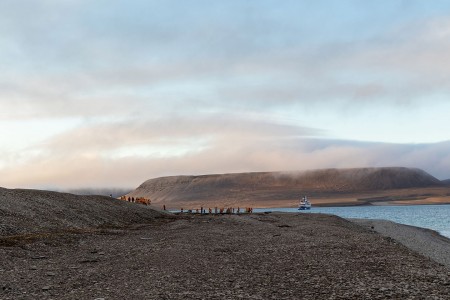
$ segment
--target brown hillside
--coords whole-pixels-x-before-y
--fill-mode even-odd
[[[273,201],[296,200],[302,194],[321,196],[330,195],[359,193],[373,191],[400,189],[434,187],[443,186],[440,181],[427,173],[419,169],[401,168],[359,168],[355,169],[329,169],[298,172],[269,172],[228,174],[193,176],[177,176],[149,179],[128,195],[134,197],[142,196],[151,198],[154,203],[199,205],[219,202],[224,204],[245,203],[261,203]]]

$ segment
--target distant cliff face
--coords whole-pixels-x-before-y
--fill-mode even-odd
[[[337,194],[353,193],[369,191],[443,186],[442,182],[420,169],[402,168],[368,168],[346,169],[328,169],[297,172],[271,172],[224,174],[193,176],[179,176],[165,177],[147,180],[134,191],[127,195],[136,197],[141,196],[151,198],[154,203],[163,202],[167,203],[174,202],[180,203],[184,201],[194,203],[200,203],[211,200],[218,201],[222,200],[229,202],[247,200],[256,200],[260,201],[296,199],[302,194]]]

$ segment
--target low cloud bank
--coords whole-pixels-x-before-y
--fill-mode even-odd
[[[145,151],[139,154],[110,157],[99,154],[94,151],[89,155],[80,148],[76,151],[70,151],[57,155],[50,151],[50,155],[45,157],[45,150],[33,160],[28,160],[24,163],[0,170],[0,175],[3,179],[2,184],[6,187],[46,188],[51,187],[66,188],[95,187],[118,187],[123,188],[136,187],[145,180],[156,177],[174,175],[190,175],[239,172],[304,170],[323,168],[342,168],[398,166],[420,168],[441,180],[450,178],[450,141],[431,144],[399,144],[371,143],[290,136],[250,137],[246,135],[240,136],[236,133],[233,138],[229,135],[212,137],[202,148],[189,149],[183,153],[167,153],[159,155],[145,155]]]

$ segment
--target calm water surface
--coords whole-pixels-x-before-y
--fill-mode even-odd
[[[450,238],[450,205],[413,205],[411,206],[367,206],[345,207],[314,207],[309,211],[300,211],[295,208],[281,208],[259,209],[254,209],[254,212],[276,211],[285,212],[316,213],[320,213],[333,214],[345,218],[381,219],[393,221],[398,223],[431,229],[439,232],[440,234]]]

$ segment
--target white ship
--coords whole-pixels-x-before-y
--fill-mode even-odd
[[[307,196],[304,196],[300,202],[298,210],[310,210],[311,208],[311,204],[309,200],[308,201]]]

